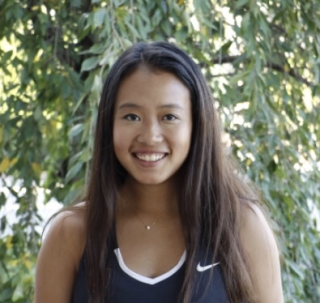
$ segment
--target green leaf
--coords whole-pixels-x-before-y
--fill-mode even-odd
[[[77,173],[78,174],[82,167],[83,163],[79,162],[77,163],[73,166],[71,168],[68,172],[66,176],[66,183],[69,183],[72,179],[76,177]]]
[[[184,28],[179,29],[178,31],[176,31],[175,35],[175,39],[178,41],[182,42],[186,40],[184,39],[186,39],[188,35],[188,31]]]
[[[69,132],[69,137],[71,140],[82,132],[84,127],[83,124],[77,124],[73,126]]]
[[[305,277],[304,273],[297,264],[289,260],[288,259],[287,263],[291,269],[299,278],[299,279],[303,280]]]
[[[101,8],[94,12],[93,23],[94,27],[96,28],[101,26],[105,20],[107,15],[107,11],[106,8]],[[107,22],[110,20],[106,20]]]
[[[15,302],[19,300],[19,299],[23,299],[24,298],[23,287],[20,283],[15,289],[12,296],[12,301]]]
[[[99,61],[99,58],[97,57],[92,57],[85,59],[82,64],[81,68],[81,72],[86,71],[88,71],[94,69],[97,65]]]
[[[165,20],[161,22],[161,27],[167,36],[170,36],[171,34],[171,28],[170,24],[168,20]]]
[[[125,21],[125,24],[129,29],[135,37],[139,37],[139,34],[137,30],[129,21]]]
[[[6,300],[10,299],[12,295],[13,292],[11,288],[2,288],[1,293],[0,300],[1,300],[0,302],[6,302]]]
[[[63,202],[64,205],[67,205],[73,202],[74,202],[75,199],[78,198],[78,197],[81,193],[81,189],[77,188],[78,189],[74,189],[70,191],[69,192],[65,198]]]
[[[236,2],[235,8],[236,6],[236,8],[240,8],[245,5],[247,5],[249,0],[239,0],[237,1]]]

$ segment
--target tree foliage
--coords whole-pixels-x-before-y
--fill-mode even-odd
[[[87,179],[92,149],[95,119],[103,81],[110,67],[122,51],[136,41],[171,41],[187,51],[200,65],[212,89],[225,130],[224,139],[230,151],[235,154],[246,173],[259,187],[273,222],[282,255],[282,276],[286,302],[320,302],[320,247],[319,224],[316,218],[320,204],[320,128],[319,124],[320,110],[320,2],[316,0],[263,0],[259,1],[251,0],[166,0],[108,0],[42,0],[0,0],[0,149],[0,171],[3,187],[0,191],[0,211],[10,194],[16,199],[18,223],[11,226],[12,232],[0,237],[0,302],[32,302],[35,262],[40,240],[36,227],[41,219],[38,213],[36,198],[39,188],[44,190],[47,202],[53,197],[65,205],[71,202],[82,190]],[[1,235],[9,223],[4,215],[0,219]]]

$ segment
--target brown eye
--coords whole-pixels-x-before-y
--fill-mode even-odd
[[[167,114],[169,115],[165,115],[163,118],[163,120],[172,121],[174,121],[178,119],[175,115],[171,114]]]
[[[125,120],[132,121],[140,121],[140,119],[137,115],[133,114],[128,114],[123,117]]]

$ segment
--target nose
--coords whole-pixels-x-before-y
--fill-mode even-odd
[[[163,139],[161,127],[158,121],[156,120],[151,120],[143,122],[141,125],[140,132],[137,139],[138,142],[141,143],[148,145],[153,145],[159,143],[161,143]]]

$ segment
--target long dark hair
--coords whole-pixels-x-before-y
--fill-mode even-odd
[[[118,196],[119,189],[126,176],[126,172],[116,158],[113,148],[113,116],[117,90],[122,80],[134,72],[139,66],[144,65],[152,69],[170,72],[180,79],[189,90],[191,96],[193,125],[191,147],[187,158],[180,171],[182,177],[179,195],[179,211],[184,229],[187,255],[185,276],[181,294],[181,302],[190,302],[192,291],[196,284],[193,278],[198,250],[201,246],[213,260],[219,260],[230,302],[254,302],[254,297],[250,272],[240,240],[240,209],[247,199],[256,199],[255,194],[235,169],[231,159],[223,150],[221,139],[221,131],[212,95],[204,77],[196,63],[183,51],[174,45],[164,42],[150,43],[137,43],[124,52],[112,67],[106,79],[101,97],[98,114],[92,168],[86,198],[86,214],[87,234],[85,252],[88,275],[87,277],[91,303],[105,302],[105,291],[108,281],[107,256],[111,254],[110,237],[115,215],[115,206]]]

